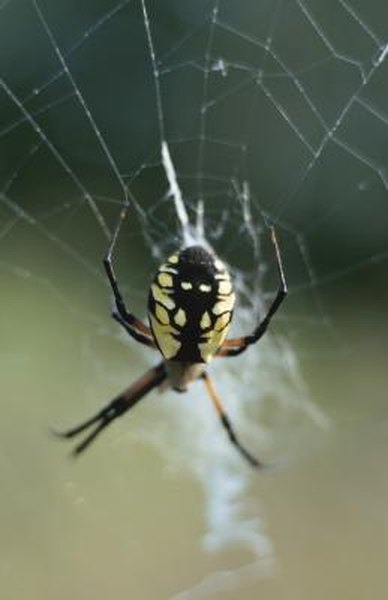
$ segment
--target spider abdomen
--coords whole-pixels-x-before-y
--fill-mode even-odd
[[[224,265],[217,257],[200,246],[191,246],[171,256],[159,268],[151,286],[148,303],[148,310],[151,329],[156,343],[164,358],[180,362],[197,363],[209,362],[225,339],[232,317],[235,298],[229,274]]]

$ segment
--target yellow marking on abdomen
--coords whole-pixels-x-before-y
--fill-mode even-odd
[[[174,338],[172,334],[178,334],[179,332],[174,328],[169,325],[163,325],[157,321],[154,315],[151,313],[149,314],[152,331],[155,338],[162,354],[165,359],[168,360],[174,357],[178,352],[181,346],[180,342]]]
[[[199,348],[202,359],[207,363],[213,358],[219,348],[222,344],[227,335],[228,327],[224,327],[226,328],[221,331],[213,330],[206,334],[207,339],[206,342],[198,344],[198,348]]]
[[[210,327],[211,325],[211,320],[209,315],[208,312],[204,312],[206,313],[203,313],[200,323],[201,330],[202,329],[206,329]]]
[[[157,284],[151,284],[151,292],[153,297],[155,301],[163,305],[166,309],[171,310],[175,308],[175,303],[172,298],[168,296],[168,292],[161,289]]]
[[[205,284],[200,284],[199,286],[199,290],[203,292],[210,292],[212,288],[211,289],[211,285]]]
[[[217,319],[214,326],[215,331],[219,332],[220,331],[224,329],[229,324],[231,317],[231,312],[227,312],[225,313],[219,317]]]
[[[189,290],[193,288],[192,283],[186,281],[182,281],[184,282],[181,282],[181,285],[182,289],[187,290]]]
[[[181,327],[183,327],[186,323],[187,320],[185,311],[181,308],[180,307],[174,317],[174,320],[177,325]]]
[[[163,287],[173,287],[173,279],[171,275],[165,272],[160,272],[157,278],[159,284]]]
[[[228,295],[232,290],[232,285],[230,281],[231,280],[224,280],[219,282],[218,289],[219,294],[224,295]]]
[[[224,297],[226,298],[221,300],[217,302],[216,302],[212,309],[213,314],[218,315],[220,315],[225,312],[231,312],[234,306],[235,299],[235,295],[231,294],[230,296]]]
[[[165,264],[164,264],[160,266],[158,270],[159,272],[163,272],[170,273],[174,275],[178,274],[178,270]]]
[[[164,325],[169,325],[170,323],[170,319],[168,311],[163,307],[160,304],[156,303],[155,312],[156,318]]]

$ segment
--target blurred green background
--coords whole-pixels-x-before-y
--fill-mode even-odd
[[[384,597],[388,590],[385,573],[388,549],[387,494],[387,251],[388,61],[384,59],[388,6],[381,0],[363,2],[183,1],[146,2],[161,90],[162,117],[158,116],[153,72],[142,2],[33,2],[10,0],[0,6],[0,63],[2,82],[0,117],[1,422],[0,427],[0,592],[3,599],[119,598],[154,599],[180,598],[308,599]],[[116,265],[129,305],[143,316],[149,282],[158,260],[180,244],[180,232],[160,157],[161,134],[167,140],[190,218],[196,219],[199,198],[203,200],[206,237],[232,268],[241,289],[238,308],[246,316],[239,324],[247,329],[257,317],[257,282],[266,302],[276,287],[276,275],[264,217],[276,223],[291,295],[272,327],[273,338],[251,351],[251,358],[217,366],[216,381],[244,436],[266,459],[286,457],[285,466],[268,474],[252,474],[239,461],[228,476],[228,446],[215,423],[210,444],[198,429],[207,401],[199,386],[187,397],[154,395],[127,419],[111,429],[80,462],[67,459],[68,448],[51,439],[49,428],[69,426],[96,410],[145,370],[154,358],[120,335],[109,317],[110,296],[100,264],[108,243],[101,220],[111,231],[123,202],[122,181],[130,191],[132,207],[118,240]],[[229,505],[250,515],[241,521],[241,537],[209,553],[204,547],[211,517],[223,527],[215,499],[217,458],[206,454],[220,447],[220,486],[241,486],[238,503]],[[297,393],[328,418],[329,427],[320,430],[308,416],[296,416],[287,404]],[[243,536],[245,526],[262,543],[256,554]],[[92,125],[76,92],[80,93],[93,118]],[[76,84],[63,72],[60,53]],[[249,185],[249,201],[243,199],[243,181]],[[99,131],[110,154],[98,141]]]

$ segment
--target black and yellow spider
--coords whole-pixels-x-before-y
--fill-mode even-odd
[[[230,440],[252,466],[258,468],[264,465],[241,445],[205,368],[213,357],[230,357],[239,355],[263,336],[273,316],[288,293],[280,254],[274,229],[271,227],[271,238],[274,246],[280,283],[278,291],[265,317],[250,335],[226,340],[233,312],[235,297],[230,276],[225,266],[215,255],[199,245],[190,246],[170,256],[159,268],[151,285],[148,304],[149,327],[127,310],[116,279],[112,264],[112,251],[116,236],[103,263],[114,295],[115,309],[112,315],[135,340],[160,352],[164,360],[147,372],[94,416],[81,424],[58,435],[68,439],[95,425],[92,430],[74,450],[74,454],[79,454],[114,420],[130,409],[156,386],[166,385],[179,392],[185,392],[189,384],[197,379],[202,379]]]

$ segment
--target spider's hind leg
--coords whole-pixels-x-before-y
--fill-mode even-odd
[[[102,431],[114,420],[122,415],[129,410],[148,393],[154,388],[162,383],[166,378],[166,370],[163,362],[148,371],[121,394],[114,399],[96,414],[80,424],[64,432],[55,432],[56,435],[62,438],[70,439],[87,430],[92,426],[97,425],[75,448],[72,454],[77,455],[83,452]]]
[[[224,410],[220,400],[211,380],[206,372],[201,375],[216,410],[221,420],[223,426],[227,432],[230,440],[240,453],[250,465],[257,469],[260,469],[266,466],[262,462],[251,454],[239,441],[233,428],[229,418]]]

